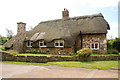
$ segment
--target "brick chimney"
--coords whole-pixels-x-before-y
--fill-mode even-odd
[[[23,44],[24,46],[24,41],[26,37],[26,23],[20,22],[18,22],[17,25],[17,33],[15,43],[13,45],[13,49],[18,52],[20,52],[18,53],[24,52],[24,48]]]
[[[26,30],[26,23],[20,22],[18,22],[17,25],[17,35],[25,34]]]
[[[65,7],[63,12],[62,10],[62,18],[66,18],[69,17],[69,12]]]

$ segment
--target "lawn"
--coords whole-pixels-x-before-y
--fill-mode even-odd
[[[47,54],[34,54],[28,53],[26,54],[17,54],[17,55],[30,56],[45,56],[49,57],[52,56],[56,56],[67,57],[71,57],[73,56],[65,55],[59,55]]]
[[[118,54],[91,54],[91,56],[111,56],[109,55],[114,56],[118,56]],[[119,54],[120,56],[120,53]]]
[[[95,61],[87,62],[73,61],[63,61],[55,62],[41,63],[36,63],[24,62],[20,62],[8,61],[4,61],[2,62],[8,63],[21,64],[34,65],[38,65],[51,66],[55,66],[68,67],[82,68],[95,69],[109,70],[113,69],[111,70],[117,70],[118,68],[118,61]]]

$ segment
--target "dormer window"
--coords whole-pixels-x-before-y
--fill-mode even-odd
[[[44,41],[39,41],[39,47],[46,47],[46,42]]]
[[[55,40],[54,45],[56,47],[64,47],[64,40]]]
[[[34,42],[28,41],[27,43],[27,47],[32,47],[32,43]]]

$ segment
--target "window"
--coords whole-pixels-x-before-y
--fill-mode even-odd
[[[46,47],[46,42],[44,41],[40,41],[39,44],[40,47]]]
[[[96,43],[90,43],[90,49],[95,50],[99,49],[99,42],[94,42]]]
[[[55,47],[64,47],[64,40],[56,40],[54,44]]]
[[[27,47],[32,47],[32,43],[34,42],[28,41],[27,43]]]

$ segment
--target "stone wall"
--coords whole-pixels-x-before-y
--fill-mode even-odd
[[[43,52],[51,54],[56,54],[67,55],[71,53],[72,52],[73,52],[77,53],[75,52],[81,49],[81,39],[79,34],[78,37],[76,39],[75,44],[71,47],[68,48],[64,47],[42,47],[40,48],[39,46],[33,47],[26,47],[26,41],[25,44],[25,49],[24,47],[25,51],[26,52]],[[95,52],[102,53],[106,53],[107,51],[107,45],[106,34],[85,34],[83,35],[82,36],[82,48],[90,48],[90,43],[97,42],[99,43],[99,50],[94,50]],[[40,42],[36,42],[38,43]],[[40,44],[36,44],[38,45]]]
[[[106,34],[85,34],[83,35],[82,36],[83,40],[82,38],[82,47],[85,48],[90,48],[90,43],[94,42],[98,42],[100,45],[99,46],[99,50],[93,50],[100,53],[106,53],[107,51],[107,45]],[[75,47],[77,50],[81,49],[81,40],[79,35],[76,40],[76,44]]]
[[[11,53],[3,51],[0,51],[0,54],[2,54],[2,61],[13,61],[24,62],[28,62],[43,63],[55,61],[98,61],[113,60],[120,60],[120,56],[91,56],[86,58],[74,57],[67,57],[53,56],[49,57],[45,56],[15,56]]]

